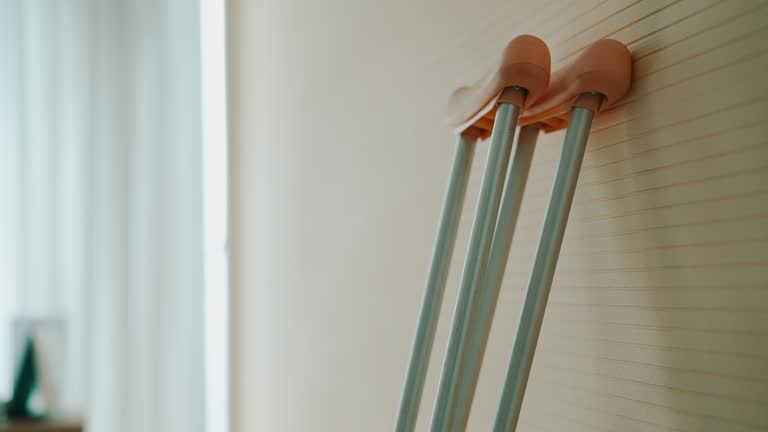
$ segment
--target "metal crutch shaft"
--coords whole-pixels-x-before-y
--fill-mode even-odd
[[[567,222],[588,138],[594,112],[598,110],[603,99],[602,95],[590,93],[580,96],[572,109],[561,156],[551,193],[544,223],[519,320],[511,357],[494,428],[494,432],[510,432],[515,430],[518,420],[548,299]]]
[[[511,87],[505,89],[495,117],[490,146],[473,225],[451,329],[432,420],[431,431],[436,432],[444,432],[450,430],[447,423],[455,403],[454,399],[457,380],[457,358],[466,329],[468,312],[483,275],[487,261],[493,233],[498,213],[504,178],[507,171],[512,141],[518,117],[527,93],[524,89]]]
[[[458,137],[447,189],[441,213],[423,300],[398,414],[396,426],[396,432],[409,432],[414,430],[432,349],[441,306],[461,215],[477,137],[469,132]]]
[[[539,132],[539,124],[521,126],[516,144],[513,149],[512,162],[508,173],[484,278],[469,314],[467,329],[469,333],[465,336],[459,359],[459,380],[457,388],[455,409],[451,413],[453,423],[462,430],[466,429],[490,331],[517,221]]]

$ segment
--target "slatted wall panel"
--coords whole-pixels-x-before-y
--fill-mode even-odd
[[[753,0],[687,0],[671,1],[583,0],[514,2],[493,10],[479,10],[474,32],[461,33],[445,44],[464,56],[438,54],[427,60],[426,74],[460,71],[455,83],[468,82],[481,73],[511,34],[530,33],[542,37],[551,47],[555,67],[569,60],[592,41],[610,36],[627,44],[635,59],[633,88],[627,99],[595,120],[575,199],[524,406],[519,431],[768,431],[768,83],[768,2]],[[562,132],[542,137],[537,148],[469,430],[487,430],[494,415],[519,311],[563,137]],[[476,156],[470,196],[477,194],[486,145]],[[460,244],[465,246],[475,201],[469,200]],[[426,430],[433,393],[429,389],[420,427]],[[435,386],[441,359],[434,359],[428,386]],[[456,291],[452,291],[441,316],[450,318]],[[451,280],[455,287],[461,265],[456,263]],[[447,326],[444,321],[440,338],[445,339]]]
[[[626,42],[636,58],[633,90],[624,101],[595,120],[518,430],[543,432],[768,431],[768,23],[768,0],[393,0],[373,2],[350,0],[229,0],[230,107],[232,140],[233,422],[235,431],[391,431],[409,352],[449,160],[452,135],[441,119],[442,104],[455,87],[477,80],[512,36],[526,32],[540,36],[550,45],[556,68],[598,38],[610,37]],[[537,148],[469,428],[470,432],[491,430],[519,312],[563,138],[562,132],[542,137]],[[428,427],[487,146],[484,142],[478,149],[418,425],[419,432]]]

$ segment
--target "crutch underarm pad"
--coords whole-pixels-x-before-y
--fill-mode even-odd
[[[630,88],[632,65],[631,53],[623,44],[614,40],[604,39],[596,42],[583,51],[572,63],[554,73],[550,85],[543,95],[524,112],[519,121],[520,125],[540,122],[545,133],[567,127],[571,106],[582,93],[600,93],[605,98],[600,109],[608,108],[624,96]]]
[[[543,94],[549,83],[550,57],[547,45],[539,38],[528,35],[522,35],[513,39],[508,43],[498,64],[486,75],[471,86],[458,88],[450,97],[446,109],[447,120],[457,133],[461,133],[471,128],[482,138],[490,134],[498,103],[505,88],[515,86],[527,90],[526,106],[532,104]]]

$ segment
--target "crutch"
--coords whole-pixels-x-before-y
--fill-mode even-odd
[[[451,96],[448,106],[448,119],[459,135],[459,145],[441,219],[424,297],[396,424],[396,432],[413,431],[416,421],[440,309],[468,172],[468,162],[458,162],[459,157],[471,150],[461,150],[462,145],[471,146],[467,141],[492,135],[469,245],[451,332],[451,338],[443,369],[443,378],[433,423],[433,430],[441,430],[455,383],[456,372],[454,364],[461,337],[466,332],[465,323],[470,301],[484,271],[498,210],[502,184],[510,157],[511,141],[519,115],[527,100],[532,102],[543,93],[549,82],[549,53],[545,44],[539,39],[532,36],[520,36],[509,42],[497,67],[488,75],[473,85],[459,89]],[[454,187],[454,182],[462,184]]]
[[[553,278],[591,126],[593,116],[625,95],[630,86],[632,63],[631,56],[625,45],[613,40],[601,40],[588,47],[573,63],[554,74],[551,84],[540,100],[533,104],[521,119],[524,124],[540,123],[546,132],[567,127],[564,144],[545,216],[544,223],[519,320],[510,361],[502,393],[494,428],[494,432],[507,432],[515,430],[519,416]]]
[[[454,402],[447,412],[448,419],[445,424],[445,430],[465,430],[472,404],[504,274],[519,212],[540,127],[538,123],[520,127],[517,142],[513,150],[512,164],[509,171],[491,244],[487,266],[475,297],[471,301],[464,329],[465,333],[456,362],[457,375]]]

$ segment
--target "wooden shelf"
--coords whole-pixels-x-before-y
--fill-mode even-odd
[[[75,421],[45,421],[35,422],[26,421],[22,422],[18,422],[0,423],[0,432],[83,432],[84,429],[82,423]]]

